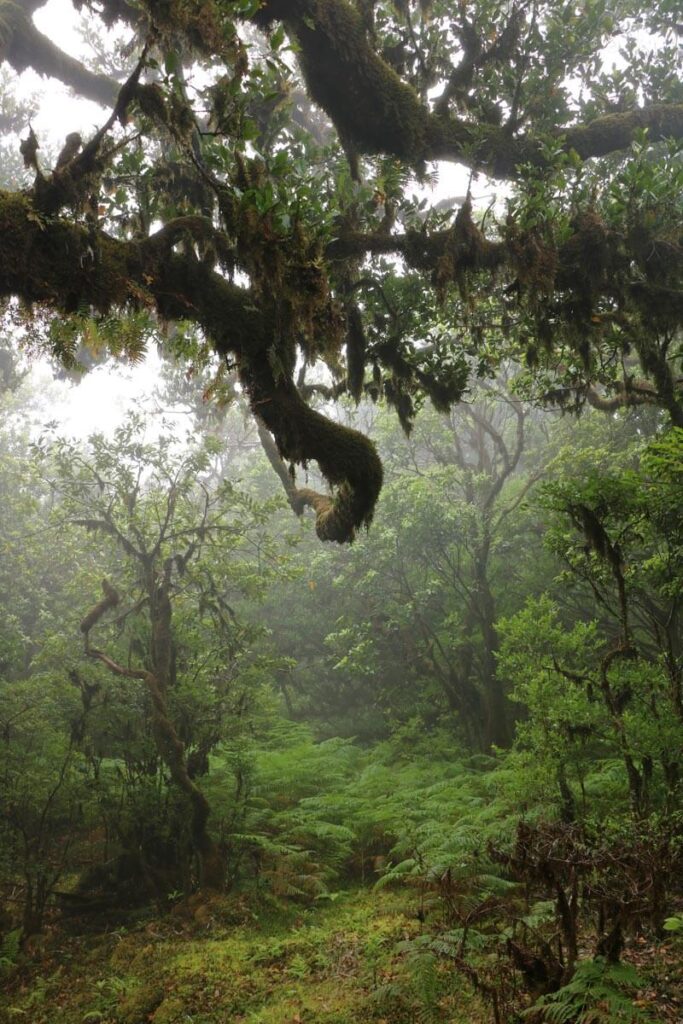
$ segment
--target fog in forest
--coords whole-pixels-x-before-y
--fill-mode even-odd
[[[0,4],[0,989],[0,1023],[77,1024],[677,1024],[683,1012],[683,272],[683,95],[674,4],[534,3],[314,0],[22,2]]]

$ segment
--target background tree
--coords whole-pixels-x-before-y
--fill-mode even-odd
[[[117,586],[105,578],[102,582],[102,597],[79,622],[86,655],[123,680],[140,680],[147,690],[142,706],[157,753],[191,810],[189,837],[200,864],[200,882],[209,888],[222,886],[226,869],[224,858],[208,826],[210,807],[197,781],[209,770],[208,756],[224,734],[224,720],[235,707],[234,687],[240,659],[248,658],[249,628],[241,625],[231,602],[241,591],[256,595],[265,588],[278,560],[263,527],[268,511],[240,495],[227,480],[213,492],[201,478],[210,471],[211,442],[189,451],[174,450],[175,440],[169,436],[145,443],[143,421],[134,418],[108,443],[102,436],[92,438],[90,452],[84,453],[70,443],[58,442],[44,453],[60,501],[58,514],[67,522],[105,538],[119,554],[114,570]],[[258,566],[244,559],[252,544],[258,552]],[[96,640],[109,621],[110,641]],[[92,682],[94,694],[101,684]]]

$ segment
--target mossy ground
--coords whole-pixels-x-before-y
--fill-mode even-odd
[[[7,978],[6,993],[0,996],[0,1022],[30,1021],[34,1024],[316,1024],[407,1024],[432,1020],[452,1024],[470,1024],[488,1019],[483,1008],[464,982],[441,964],[426,972],[422,963],[418,969],[401,944],[421,932],[414,905],[403,893],[352,891],[310,908],[254,911],[253,906],[228,898],[179,905],[165,917],[146,919],[129,928],[89,935],[67,936],[56,930]]]

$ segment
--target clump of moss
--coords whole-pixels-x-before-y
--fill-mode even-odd
[[[141,952],[139,940],[135,935],[128,935],[120,939],[113,951],[110,958],[110,963],[113,968],[118,971],[126,971],[130,969],[134,962]]]
[[[151,1017],[153,1024],[179,1024],[179,1022],[188,1020],[183,1001],[179,997],[172,996],[163,1000]]]
[[[508,231],[512,261],[517,277],[517,283],[521,293],[526,294],[533,304],[551,294],[554,288],[558,267],[558,250],[537,231],[518,233],[514,225],[508,224]]]
[[[142,984],[131,993],[124,998],[116,1013],[117,1024],[147,1024],[150,1018],[164,1000],[164,991],[156,981]]]

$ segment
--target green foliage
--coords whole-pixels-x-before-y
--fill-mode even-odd
[[[22,930],[19,927],[6,933],[3,937],[0,946],[0,976],[9,971],[16,965],[21,946]]]
[[[635,1024],[654,1020],[653,1016],[634,1005],[633,991],[643,985],[643,979],[634,968],[629,965],[608,963],[603,960],[598,959],[579,963],[570,982],[551,995],[542,996],[533,1007],[523,1012],[523,1019],[540,1024],[613,1024]]]
[[[641,982],[599,956],[619,957],[632,932],[677,931],[677,873],[681,858],[679,681],[681,431],[643,435],[649,419],[585,420],[574,430],[582,446],[568,446],[569,423],[536,417],[502,386],[493,394],[485,385],[468,410],[425,420],[405,440],[380,417],[376,428],[394,476],[384,495],[386,518],[357,549],[322,551],[293,540],[278,501],[255,501],[229,476],[214,438],[189,443],[164,432],[153,441],[139,420],[84,446],[43,437],[30,453],[19,435],[5,436],[0,461],[5,597],[0,629],[1,877],[26,903],[26,919],[57,915],[55,888],[64,907],[90,892],[127,921],[136,902],[154,900],[167,911],[172,940],[196,927],[196,942],[183,965],[143,947],[139,960],[156,963],[155,973],[127,969],[125,939],[112,977],[79,1004],[74,1019],[150,1015],[174,1023],[183,1014],[211,1021],[210,993],[219,989],[223,1016],[281,1024],[308,1009],[328,1021],[467,1021],[458,1008],[467,985],[504,1020],[528,1008],[531,1021],[647,1020],[631,989]],[[138,679],[84,656],[80,624],[104,576],[116,582],[122,600],[93,625],[91,642],[127,671],[159,666],[153,609],[163,579],[172,600],[173,656],[168,665],[166,704],[194,782],[210,804],[209,833],[225,858],[228,895],[199,894],[186,794],[177,790],[155,741],[149,694]],[[508,749],[483,742],[496,683],[515,736]],[[239,471],[266,495],[260,463],[242,450]],[[36,1005],[49,1005],[62,983],[49,977],[32,988]],[[372,910],[394,902],[407,912],[376,925]],[[159,981],[171,962],[179,969],[161,1003]],[[329,923],[325,935],[307,927],[321,916]],[[346,915],[357,898],[364,907],[351,922]],[[144,941],[131,923],[130,947]]]

